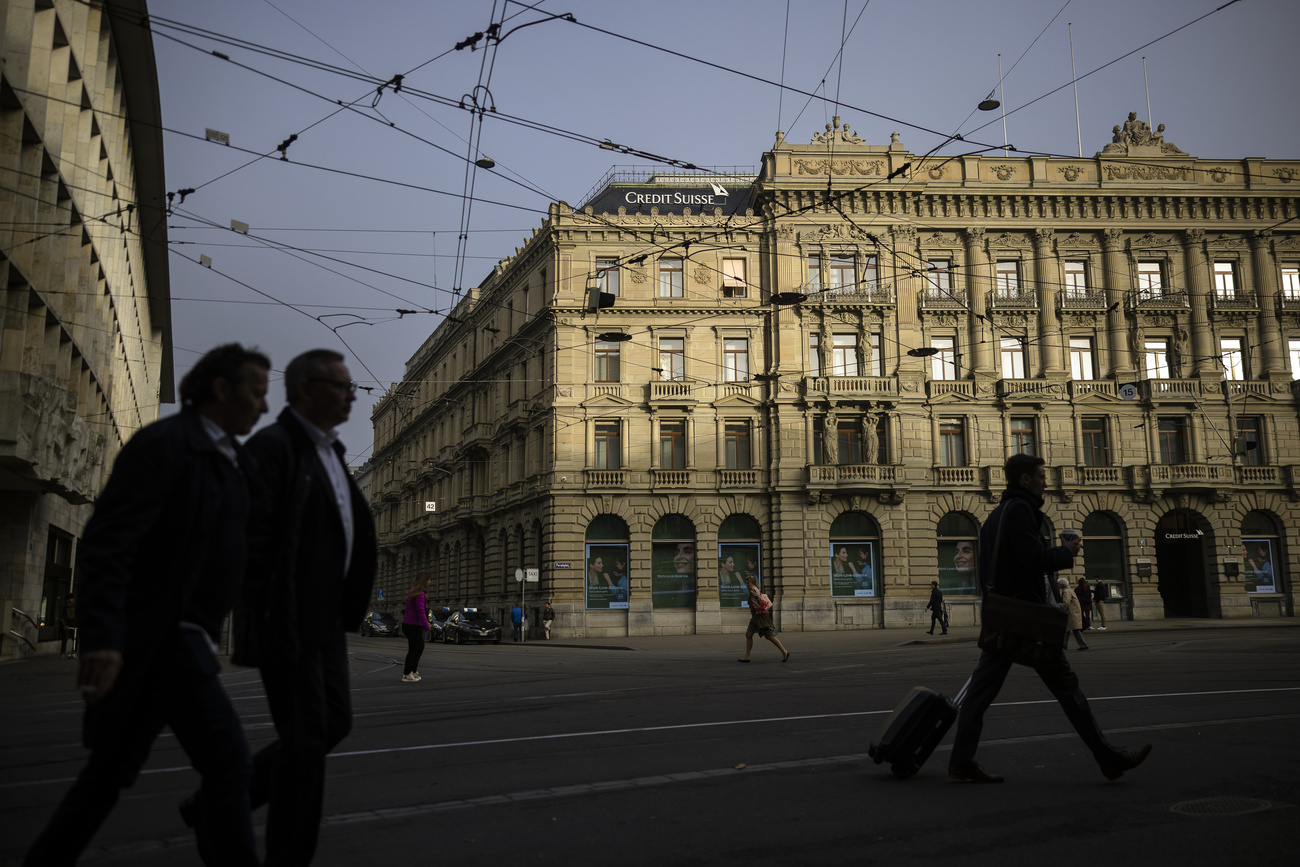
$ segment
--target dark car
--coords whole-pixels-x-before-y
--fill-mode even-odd
[[[466,609],[452,612],[442,624],[442,639],[444,643],[492,642],[498,645],[501,641],[501,626],[489,616],[474,609]]]
[[[444,625],[446,619],[450,616],[451,610],[445,607],[440,609],[430,609],[430,627],[428,635],[428,642],[434,642],[439,641],[443,639]]]
[[[359,634],[364,637],[371,636],[396,636],[401,634],[401,625],[399,619],[393,614],[389,612],[380,612],[372,611],[367,614],[360,625]]]

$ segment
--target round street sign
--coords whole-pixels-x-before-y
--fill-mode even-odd
[[[1138,394],[1138,390],[1136,385],[1132,383],[1125,383],[1120,386],[1118,392],[1119,396],[1124,400],[1133,400],[1137,398]]]
[[[524,570],[517,568],[515,571],[515,580],[518,582],[523,582],[525,575]]]

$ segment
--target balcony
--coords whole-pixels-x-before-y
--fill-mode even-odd
[[[979,467],[939,467],[934,470],[936,486],[975,486],[981,483],[981,472]]]
[[[997,395],[1004,400],[1020,400],[1024,401],[1047,400],[1060,400],[1066,398],[1066,390],[1063,383],[1034,379],[1002,379],[997,381]]]
[[[1191,463],[1179,464],[1156,464],[1149,467],[1151,483],[1156,486],[1190,489],[1216,488],[1220,485],[1236,482],[1235,467],[1225,464]]]
[[[1138,382],[1139,394],[1142,399],[1155,401],[1161,400],[1183,402],[1190,400],[1198,400],[1200,396],[1200,380],[1147,379]]]
[[[1129,297],[1129,309],[1140,310],[1189,310],[1189,294],[1184,288],[1168,287],[1142,287],[1134,290]]]
[[[717,470],[717,480],[719,488],[741,487],[752,488],[760,487],[763,483],[763,471],[755,469],[740,470],[736,469]]]
[[[479,422],[468,425],[464,430],[460,444],[462,452],[475,447],[486,448],[490,447],[492,439],[493,424]]]
[[[1225,395],[1234,400],[1249,396],[1261,396],[1265,397],[1269,395],[1269,383],[1262,381],[1234,381],[1230,380],[1223,383]]]
[[[653,488],[688,488],[692,486],[694,473],[692,470],[677,470],[651,469],[651,483]]]
[[[807,303],[836,304],[865,304],[890,305],[895,304],[893,282],[872,280],[829,288],[811,293]]]
[[[1118,384],[1112,381],[1084,380],[1072,380],[1068,382],[1070,397],[1077,398],[1095,394],[1099,394],[1114,397],[1118,396]]]
[[[973,384],[970,380],[930,380],[926,382],[928,398],[933,398],[944,395],[953,394],[958,394],[970,397],[974,397]]]
[[[1086,487],[1114,487],[1123,485],[1124,481],[1123,467],[1081,467],[1078,474],[1079,482]]]
[[[900,468],[894,465],[860,464],[845,464],[843,465],[811,465],[807,467],[809,484],[828,484],[852,486],[891,486],[897,483]]]
[[[943,311],[962,310],[968,308],[968,299],[967,292],[963,289],[954,288],[946,289],[930,287],[920,291],[918,299],[918,310]]]
[[[606,397],[625,398],[626,385],[621,383],[605,383],[588,383],[586,386],[586,399],[588,400],[599,397]]]
[[[1032,286],[1019,286],[1012,288],[998,288],[989,294],[989,305],[995,309],[1037,309],[1038,305],[1037,291]]]
[[[697,402],[698,398],[695,393],[696,389],[703,388],[702,384],[690,381],[675,380],[671,381],[650,381],[649,386],[649,403],[671,403],[676,404]]]
[[[585,470],[585,488],[621,488],[626,487],[626,473],[621,470]]]
[[[1255,293],[1241,290],[1230,293],[1220,293],[1216,291],[1209,296],[1209,309],[1211,313],[1222,312],[1259,311],[1258,297]]]
[[[892,377],[804,377],[805,393],[812,393],[850,397],[874,397],[895,396],[898,392],[897,381]]]
[[[1060,305],[1062,309],[1081,310],[1094,310],[1108,307],[1105,293],[1101,291],[1091,291],[1065,290],[1060,297]]]

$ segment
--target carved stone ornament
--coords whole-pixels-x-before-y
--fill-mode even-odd
[[[1184,231],[1184,235],[1188,243],[1195,245],[1203,242],[1205,237],[1205,229],[1193,228]]]
[[[944,168],[941,164],[930,168],[927,173],[932,180],[941,180],[944,176]]]
[[[1220,167],[1209,169],[1209,174],[1212,180],[1216,183],[1224,183],[1228,174],[1227,170]]]
[[[814,133],[810,143],[814,144],[821,143],[831,145],[840,143],[853,144],[864,144],[865,140],[856,133],[851,132],[848,124],[840,125],[840,118],[837,114],[833,119],[833,123],[826,124],[824,132]]]
[[[842,159],[827,159],[810,160],[798,159],[792,161],[797,174],[805,175],[880,176],[884,173],[884,162],[880,160]]]
[[[1218,238],[1211,242],[1216,248],[1232,248],[1241,249],[1246,246],[1246,241],[1243,237],[1237,236],[1230,236],[1225,233],[1221,233]]]
[[[899,245],[913,245],[916,243],[917,235],[916,229],[910,226],[895,225],[891,230],[895,243]]]
[[[1058,243],[1058,247],[1095,247],[1098,243],[1096,236],[1090,233],[1086,234],[1081,234],[1077,232],[1072,232]]]
[[[1114,126],[1112,142],[1106,145],[1100,153],[1144,156],[1153,152],[1159,155],[1187,155],[1184,151],[1164,139],[1165,125],[1160,123],[1154,132],[1147,123],[1138,119],[1135,112],[1130,112],[1127,119],[1123,124]]]
[[[989,246],[1016,247],[1021,247],[1025,246],[1025,240],[1023,236],[1018,233],[1014,234],[1008,232],[1004,232],[995,238],[989,241]]]
[[[937,232],[924,239],[924,244],[931,246],[941,246],[953,243],[953,239],[947,237],[941,233]]]
[[[1083,167],[1070,165],[1061,168],[1061,174],[1066,181],[1073,182],[1077,180],[1084,175],[1086,170]]]
[[[692,280],[697,284],[706,286],[710,285],[712,274],[712,270],[704,265],[698,265],[692,272]]]
[[[646,271],[646,267],[642,264],[630,264],[623,266],[632,283],[643,284],[647,282],[648,277]]]
[[[1134,247],[1141,247],[1164,246],[1167,242],[1157,237],[1151,232],[1147,232],[1140,237],[1132,241],[1131,244]]]
[[[999,180],[1004,181],[1010,180],[1016,173],[1016,167],[1004,164],[990,167]]]
[[[1274,175],[1278,177],[1279,181],[1283,183],[1289,183],[1300,175],[1300,171],[1293,167],[1281,167],[1273,170]]]
[[[1278,249],[1293,250],[1300,246],[1300,235],[1291,234],[1275,242],[1274,247]]]

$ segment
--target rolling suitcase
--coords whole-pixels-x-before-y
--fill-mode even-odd
[[[869,747],[869,754],[878,765],[889,761],[894,776],[905,779],[915,774],[930,756],[957,717],[959,707],[969,685],[969,679],[954,700],[922,686],[914,687],[903,699],[882,725]]]

